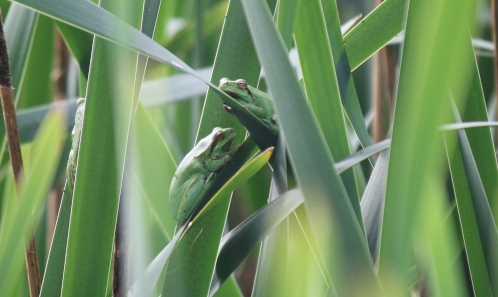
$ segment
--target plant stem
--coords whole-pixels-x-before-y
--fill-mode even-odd
[[[22,174],[23,165],[19,138],[17,120],[15,108],[11,74],[5,37],[3,29],[3,22],[0,11],[0,94],[2,103],[3,113],[6,130],[10,157],[15,180],[16,187],[19,191],[19,185]],[[35,297],[39,296],[41,285],[36,249],[34,235],[32,232],[25,255],[30,293],[30,297]]]
[[[372,105],[374,110],[373,127],[373,143],[377,143],[386,139],[389,129],[393,111],[394,101],[395,76],[396,64],[395,48],[391,46],[386,46],[379,50],[374,59],[374,69],[375,73],[374,78],[373,101]],[[376,0],[377,5],[379,5],[385,0]]]

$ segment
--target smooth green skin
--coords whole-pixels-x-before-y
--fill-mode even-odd
[[[264,122],[271,131],[278,134],[278,132],[276,117],[272,101],[267,94],[249,85],[242,79],[232,81],[226,78],[221,78],[219,88],[234,99]],[[226,110],[230,112],[230,108]]]
[[[77,109],[75,115],[75,123],[71,135],[72,141],[71,150],[69,154],[66,170],[67,186],[72,194],[74,186],[76,171],[76,166],[79,153],[79,148],[82,130],[83,126],[83,122],[86,98],[79,98],[77,102]]]
[[[210,134],[198,142],[198,144],[186,155],[179,165],[175,173],[171,182],[169,197],[173,217],[178,225],[182,225],[192,214],[213,182],[215,178],[227,162],[231,160],[233,154],[238,148],[230,149],[231,144],[236,135],[235,131],[231,128],[222,128],[216,127]]]

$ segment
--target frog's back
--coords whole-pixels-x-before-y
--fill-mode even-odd
[[[182,198],[183,194],[187,187],[186,185],[194,179],[200,178],[197,176],[199,175],[202,177],[205,173],[202,164],[202,159],[204,152],[209,148],[210,142],[203,139],[197,144],[195,148],[188,153],[183,159],[178,166],[174,174],[170,185],[169,198],[170,202],[174,205],[179,205]]]
[[[269,96],[269,95],[263,92],[256,88],[252,87],[250,87],[250,91],[257,96],[253,96],[257,101],[257,105],[268,111],[270,111],[269,117],[274,114],[274,109],[273,102]]]

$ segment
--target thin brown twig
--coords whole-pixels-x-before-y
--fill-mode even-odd
[[[19,189],[19,183],[22,175],[23,165],[19,139],[18,128],[14,100],[12,81],[10,72],[10,68],[5,37],[3,29],[3,23],[0,10],[0,92],[9,150],[13,172],[17,189]],[[28,279],[31,297],[35,297],[39,296],[41,284],[34,235],[32,233],[25,254],[26,265],[28,274]]]

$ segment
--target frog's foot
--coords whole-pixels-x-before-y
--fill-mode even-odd
[[[277,125],[277,118],[276,114],[274,114],[271,119],[271,123],[275,125]]]
[[[274,123],[273,119],[269,120],[265,119],[262,119],[262,120],[271,131],[275,134],[277,134],[279,131],[278,126]]]
[[[225,103],[223,103],[223,106],[224,108],[229,114],[234,115],[234,113],[233,108],[228,105]]]

